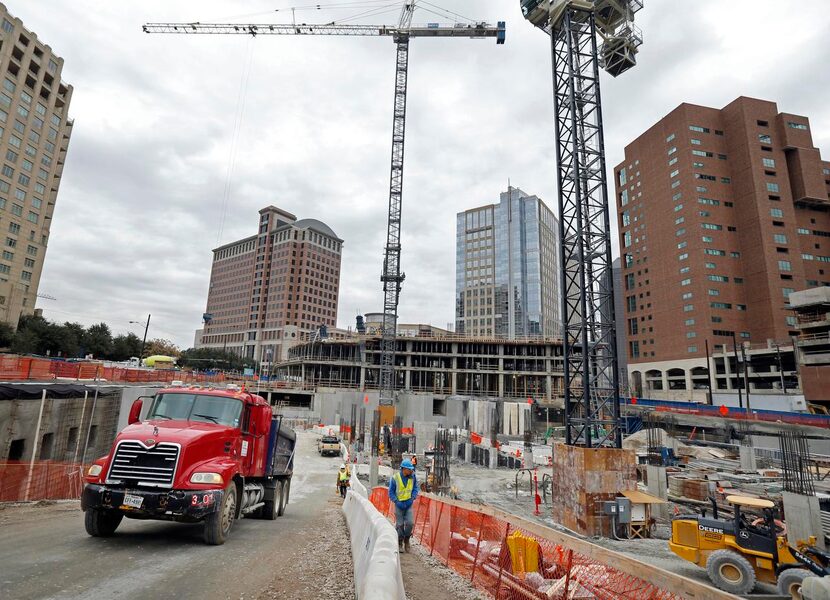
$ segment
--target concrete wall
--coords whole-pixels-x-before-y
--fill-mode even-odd
[[[90,461],[107,452],[116,432],[121,407],[120,388],[115,395],[98,396],[93,413],[94,390],[90,389],[85,402],[83,391],[75,398],[47,398],[43,404],[43,411],[40,426],[38,430],[38,417],[41,407],[41,398],[0,400],[0,461],[8,460],[11,452],[18,452],[22,439],[23,451],[14,458],[25,462],[30,460],[37,440],[36,460],[48,460],[74,462],[83,460],[87,436],[91,435],[86,453],[86,460]]]

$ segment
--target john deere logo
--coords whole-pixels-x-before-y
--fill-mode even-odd
[[[148,439],[146,440],[145,441],[145,445],[149,447],[150,446],[152,446],[156,444],[156,440],[152,439]]]

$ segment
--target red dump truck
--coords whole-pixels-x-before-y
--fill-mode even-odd
[[[203,521],[205,543],[216,545],[224,543],[235,520],[243,516],[272,519],[282,515],[288,503],[296,439],[294,431],[282,425],[280,416],[273,416],[271,406],[260,396],[230,386],[223,390],[180,387],[159,390],[155,396],[136,400],[131,409],[127,427],[118,434],[108,455],[98,458],[87,472],[82,498],[86,530],[92,537],[112,536],[123,518],[165,520],[191,523]],[[151,403],[145,420],[139,420],[144,401]]]

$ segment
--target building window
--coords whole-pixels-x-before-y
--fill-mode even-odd
[[[710,281],[728,283],[729,279],[727,276],[715,275],[708,275],[707,277]]]
[[[798,130],[808,130],[808,126],[805,124],[798,123],[790,121],[787,124],[790,128]]]
[[[627,181],[626,172],[624,168],[618,172],[619,185],[626,185]]]
[[[632,236],[630,231],[626,231],[625,233],[624,231],[624,247],[627,248],[631,246],[632,240]]]
[[[718,296],[720,295],[720,291],[716,289],[708,289],[708,295],[711,296]]]
[[[688,259],[688,253],[684,253],[680,255],[679,254],[678,259],[679,261],[683,261]]]
[[[685,325],[687,326],[691,326],[695,325],[695,319],[693,318],[689,319],[686,319],[685,321]]]
[[[26,281],[31,281],[32,277],[32,273],[25,270],[21,272],[21,280]]]
[[[790,272],[792,270],[790,261],[786,261],[782,260],[778,262],[779,270],[782,271]]]
[[[685,228],[682,228],[677,230],[675,235],[678,236],[680,236],[685,235],[686,231]]]
[[[677,225],[681,224],[685,222],[685,217],[682,216],[675,219],[675,225]],[[682,208],[682,207],[683,206],[679,207]],[[677,210],[677,209],[678,208],[674,209]]]
[[[623,190],[620,197],[621,199],[621,205],[623,206],[627,205],[629,201],[628,194],[627,190]]]
[[[775,160],[770,158],[764,158],[762,159],[763,165],[764,167],[768,168],[772,168],[774,169],[776,167]]]
[[[701,133],[708,133],[711,131],[707,128],[706,128],[699,126],[694,125],[690,125],[689,128],[692,132],[693,131]]]
[[[630,342],[630,353],[632,357],[633,358],[637,358],[640,356],[639,343],[638,341],[632,341],[634,342]]]
[[[694,311],[694,305],[690,304],[684,305],[684,309],[683,307],[684,312],[690,312]]]
[[[782,291],[784,298],[788,300],[790,295],[794,292],[794,288],[782,288]]]
[[[13,32],[14,26],[9,20],[4,18],[3,21],[2,27],[5,32],[9,33]]]
[[[687,286],[691,284],[691,279],[689,278],[685,279],[684,278],[681,282],[681,286]]]
[[[770,135],[766,134],[759,134],[758,138],[761,143],[766,144],[772,144],[772,140]]]
[[[694,145],[700,145],[703,143],[698,139],[691,138],[691,144]]]
[[[780,244],[788,244],[787,240],[786,235],[780,234],[774,234],[774,239],[775,243]]]
[[[697,345],[687,346],[687,352],[690,353],[697,353],[698,351]]]
[[[788,316],[787,315],[786,320],[787,325],[791,327],[795,327],[797,324],[797,320],[795,316]]]
[[[696,332],[692,332],[687,332],[686,335],[687,339],[691,339],[696,338]]]
[[[676,134],[672,133],[666,139],[666,143],[668,143],[674,140],[676,136],[674,135]]]
[[[780,188],[779,184],[770,182],[766,182],[766,187],[768,192],[776,193],[780,193]]]
[[[673,154],[677,151],[677,149],[676,147],[672,147],[668,150],[667,154],[670,156]]]
[[[678,212],[682,210],[683,208],[683,204],[679,204],[674,207],[674,212]]]
[[[702,222],[701,227],[708,230],[713,230],[720,231],[724,228],[723,227],[722,225],[707,223],[703,223]]]
[[[784,216],[783,209],[773,208],[769,210],[772,217],[779,218],[783,218]]]
[[[678,158],[676,156],[668,161],[668,165],[671,166],[672,166],[678,162]]]
[[[672,178],[677,176],[678,174],[679,176],[679,170],[675,169],[677,170],[673,170],[670,174],[671,179]]]
[[[677,245],[677,249],[684,249],[687,247],[688,243],[684,241],[685,242],[682,242]]]
[[[689,300],[693,298],[693,293],[691,292],[687,292],[682,295],[682,300],[687,301],[685,300]]]

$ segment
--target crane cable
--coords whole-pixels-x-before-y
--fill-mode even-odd
[[[234,125],[231,138],[223,197],[216,244],[219,245],[225,225],[232,188],[232,183],[238,151],[239,141],[246,106],[248,87],[252,66],[254,36],[248,37],[245,60],[240,80],[240,86],[237,97]]]

